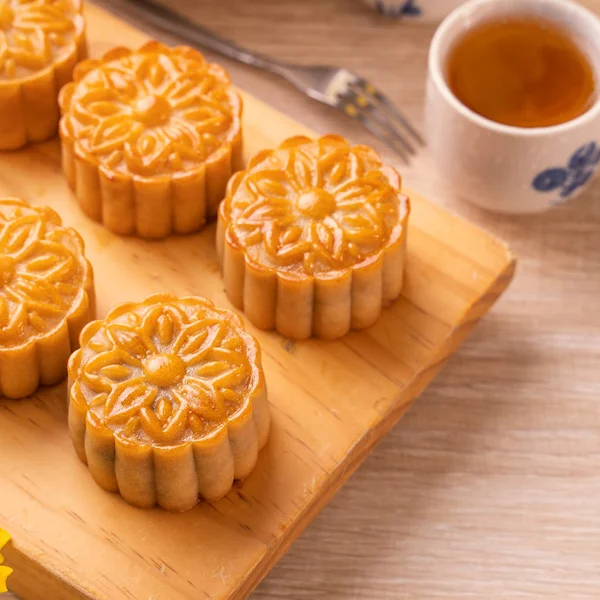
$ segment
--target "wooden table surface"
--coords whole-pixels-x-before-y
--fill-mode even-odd
[[[398,164],[407,184],[506,239],[520,259],[517,275],[510,289],[421,399],[293,546],[252,597],[256,600],[275,598],[345,600],[521,599],[526,598],[573,600],[600,597],[600,180],[582,198],[542,216],[504,217],[487,214],[460,201],[438,183],[435,166],[424,152],[409,168]],[[427,50],[434,27],[386,20],[367,9],[359,0],[173,0],[171,4],[223,35],[249,47],[289,61],[341,64],[362,74],[387,93],[415,123],[421,125]],[[318,131],[340,133],[378,148],[392,163],[396,160],[372,137],[335,112],[311,102],[274,77],[219,59],[229,70],[237,84]],[[600,0],[586,0],[585,4],[600,14]]]

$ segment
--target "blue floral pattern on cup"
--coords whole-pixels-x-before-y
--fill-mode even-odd
[[[386,0],[377,0],[375,3],[375,7],[378,12],[386,16],[398,18],[405,16],[418,16],[422,14],[422,10],[417,3],[417,0],[406,0],[398,5],[396,6],[391,6],[386,4]]]
[[[578,148],[570,158],[566,167],[554,167],[544,170],[537,174],[532,183],[533,188],[540,192],[548,192],[560,189],[559,194],[560,198],[566,199],[578,188],[584,185],[591,177],[594,173],[600,160],[600,148],[598,144],[593,141]]]

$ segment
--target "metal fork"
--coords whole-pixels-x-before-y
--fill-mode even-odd
[[[416,146],[424,146],[424,141],[418,132],[383,93],[362,77],[347,69],[331,66],[305,66],[279,62],[260,54],[252,52],[220,37],[198,24],[192,23],[182,15],[152,0],[134,0],[114,5],[120,11],[124,10],[133,18],[139,18],[191,44],[203,46],[215,52],[248,65],[263,69],[282,77],[308,96],[326,105],[336,108],[357,121],[391,148],[407,162],[408,157],[416,152]]]

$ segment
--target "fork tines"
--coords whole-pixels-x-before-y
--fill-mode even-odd
[[[418,132],[385,95],[362,77],[354,75],[347,79],[345,89],[339,91],[337,107],[351,117],[357,120],[368,130],[387,144],[407,162],[408,156],[416,153],[415,145],[424,146],[424,140]]]

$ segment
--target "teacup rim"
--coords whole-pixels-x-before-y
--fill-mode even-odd
[[[444,19],[435,32],[431,42],[428,57],[428,74],[446,101],[458,112],[466,118],[483,128],[502,134],[526,137],[553,135],[566,132],[598,117],[600,110],[600,89],[593,105],[586,111],[574,119],[553,126],[527,128],[503,124],[489,119],[473,111],[457,98],[450,89],[443,72],[443,65],[444,57],[440,47],[449,30],[458,21],[469,16],[470,12],[488,4],[496,4],[499,0],[469,0],[454,10]],[[575,16],[579,19],[591,19],[598,32],[597,40],[600,40],[600,20],[595,14],[585,7],[570,0],[519,0],[523,5],[544,4],[552,5],[563,11],[567,15]],[[600,54],[600,41],[594,41]],[[600,70],[595,73],[600,83]]]

